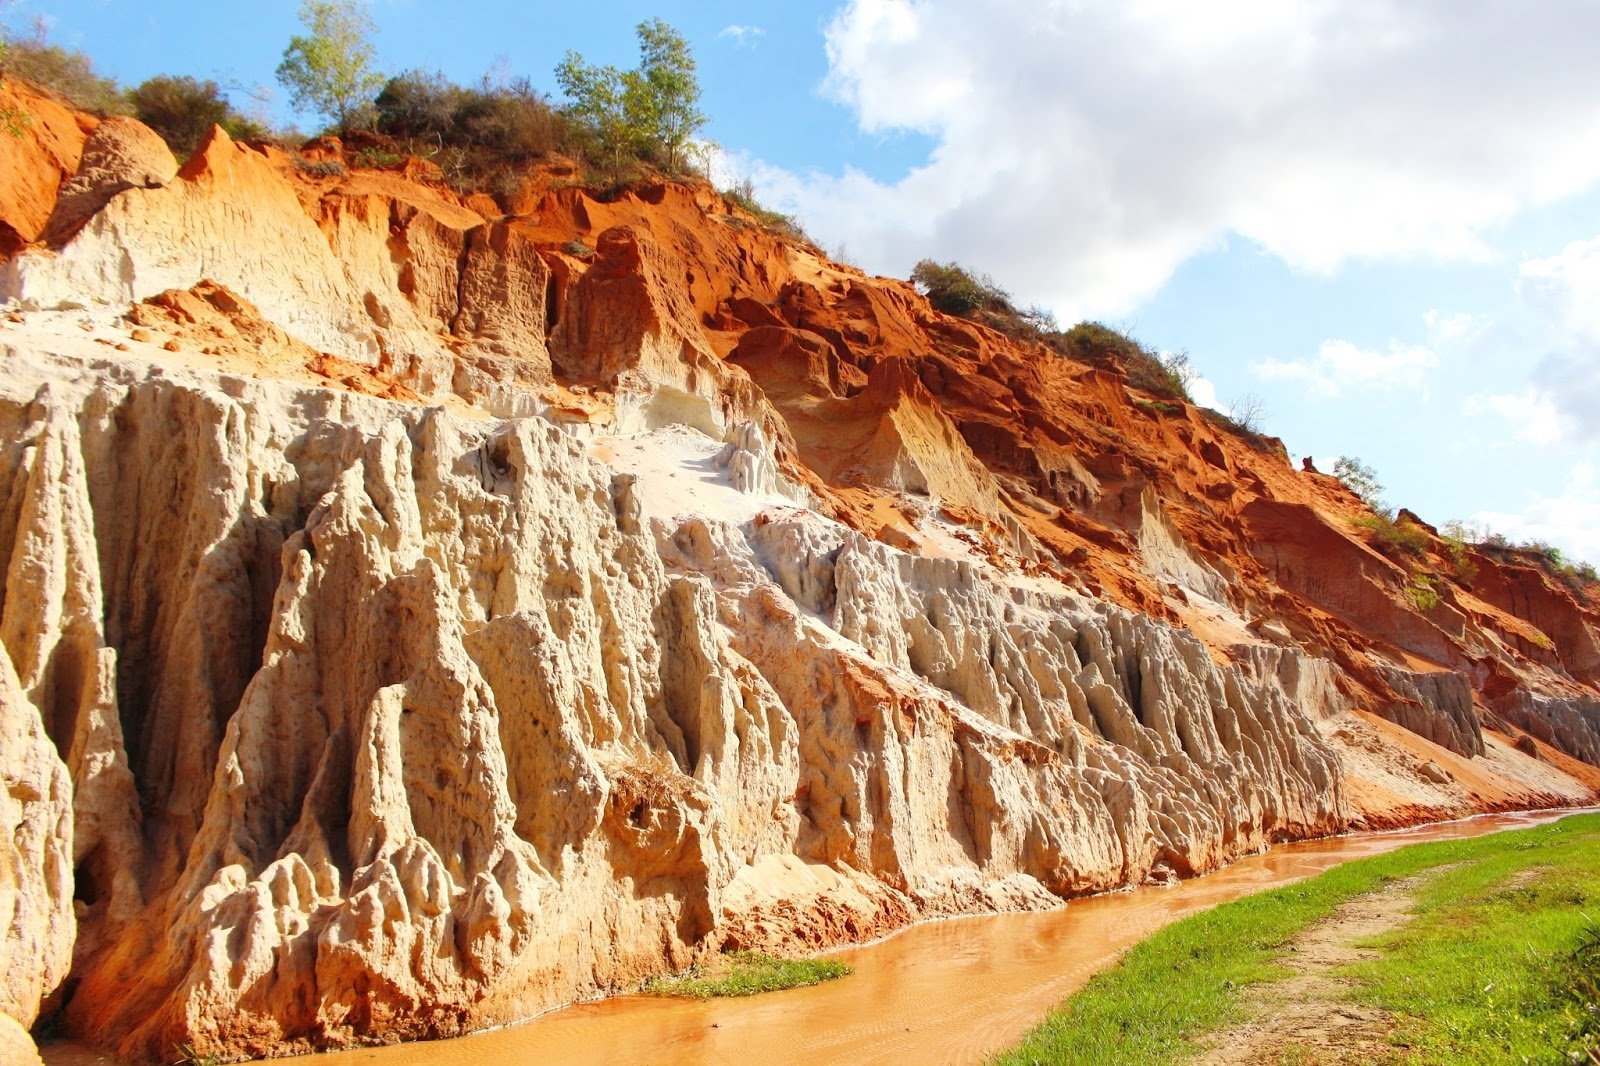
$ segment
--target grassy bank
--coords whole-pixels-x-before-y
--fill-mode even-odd
[[[684,975],[654,979],[644,986],[645,993],[692,998],[734,997],[818,984],[850,974],[852,968],[838,961],[823,959],[784,959],[751,952],[737,952],[725,957],[703,972],[693,971]]]
[[[1351,998],[1395,1013],[1395,1060],[1408,1063],[1560,1062],[1600,1047],[1600,1026],[1594,1006],[1600,971],[1600,815],[1584,815],[1546,826],[1463,840],[1423,844],[1340,866],[1314,879],[1236,901],[1169,926],[1133,949],[1116,967],[1095,977],[997,1063],[1140,1064],[1180,1061],[1196,1051],[1204,1035],[1238,1023],[1248,1015],[1250,987],[1284,975],[1278,961],[1295,935],[1356,896],[1381,890],[1391,882],[1434,871],[1417,891],[1416,919],[1373,944],[1381,958],[1348,967]]]

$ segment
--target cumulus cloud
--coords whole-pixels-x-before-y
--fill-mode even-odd
[[[1553,318],[1561,329],[1577,341],[1600,345],[1600,237],[1588,240],[1574,241],[1554,256],[1526,261],[1520,265],[1518,290],[1524,299]]]
[[[1473,340],[1483,335],[1491,323],[1483,316],[1462,312],[1444,312],[1437,309],[1430,309],[1424,313],[1423,320],[1430,339],[1437,344],[1449,344]]]
[[[1494,414],[1510,422],[1517,439],[1544,446],[1571,445],[1600,440],[1600,237],[1572,242],[1553,256],[1523,261],[1518,272],[1518,292],[1531,309],[1543,317],[1551,348],[1534,366],[1530,384],[1520,392],[1469,397],[1464,408],[1467,414]]]
[[[1315,358],[1300,360],[1269,359],[1253,365],[1254,372],[1266,380],[1305,382],[1313,392],[1330,397],[1341,396],[1347,389],[1421,389],[1428,371],[1438,365],[1438,357],[1430,348],[1391,342],[1385,352],[1364,349],[1346,340],[1336,339],[1323,342]]]
[[[1542,389],[1530,386],[1521,392],[1470,396],[1464,402],[1463,411],[1469,415],[1494,414],[1508,422],[1516,439],[1542,447],[1548,447],[1564,443],[1573,433],[1573,426],[1551,397]]]
[[[717,33],[719,38],[733,40],[737,46],[743,47],[748,44],[753,44],[766,33],[762,27],[747,25],[733,24],[725,27]]]
[[[1535,494],[1528,505],[1518,512],[1483,511],[1473,515],[1471,521],[1506,536],[1515,541],[1538,540],[1558,546],[1569,558],[1600,562],[1600,485],[1593,462],[1580,462],[1572,468],[1561,493],[1551,496]]]
[[[1214,383],[1202,375],[1196,374],[1187,382],[1187,389],[1192,400],[1197,405],[1217,410],[1224,414],[1231,414],[1230,406],[1221,401]]]
[[[1586,0],[1547,0],[1535,5],[1458,3],[1454,0],[1227,0],[1098,0],[1045,4],[1030,0],[849,0],[825,31],[830,68],[823,90],[853,110],[865,132],[918,131],[934,140],[928,160],[893,182],[859,173],[791,174],[751,162],[747,170],[768,202],[801,214],[810,232],[829,244],[846,241],[868,268],[903,273],[920,257],[954,258],[992,274],[1026,302],[1047,304],[1064,317],[1121,315],[1158,288],[1179,263],[1234,231],[1298,268],[1323,272],[1356,257],[1468,257],[1485,255],[1480,231],[1528,207],[1578,192],[1600,177],[1600,95],[1593,92],[1593,41],[1600,38],[1600,6]]]

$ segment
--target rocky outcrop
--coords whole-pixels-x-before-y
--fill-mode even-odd
[[[1336,830],[1346,819],[1334,755],[1273,681],[1217,667],[1195,640],[1120,610],[1004,592],[968,564],[912,558],[812,514],[741,528],[698,520],[646,529],[613,476],[543,419],[473,424],[415,406],[255,383],[160,380],[52,386],[0,406],[14,454],[4,485],[7,647],[29,667],[5,703],[41,814],[11,820],[50,830],[16,837],[32,870],[19,925],[56,945],[57,967],[33,973],[23,1022],[61,978],[76,890],[83,925],[67,1024],[128,1055],[157,1056],[179,1044],[234,1053],[338,1044],[377,1035],[440,1036],[523,1015],[711,950],[755,918],[723,903],[764,862],[784,857],[866,878],[897,921],[980,906],[1027,905],[1134,881],[1200,872],[1275,838]],[[69,766],[80,810],[75,852],[67,803]],[[142,508],[158,481],[168,507]]]
[[[113,117],[99,124],[85,141],[77,169],[70,179],[61,186],[54,208],[41,236],[46,243],[61,244],[68,240],[95,214],[121,192],[134,188],[156,189],[164,186],[177,175],[178,165],[170,150],[158,135],[138,121],[123,117]]]
[[[1482,557],[1476,581],[1436,539],[1399,554],[1351,522],[1365,510],[1343,487],[1193,408],[1141,398],[1114,358],[1077,358],[934,311],[906,284],[868,277],[765,231],[703,186],[650,183],[606,198],[529,181],[506,217],[490,202],[392,172],[307,170],[293,156],[212,135],[177,174],[136,122],[98,122],[26,97],[38,121],[0,166],[0,777],[0,1050],[41,1019],[125,1057],[168,1062],[177,1047],[228,1058],[460,1033],[615,989],[730,947],[812,950],[944,914],[1051,906],[1088,892],[1203,873],[1271,842],[1495,808],[1588,801],[1600,787],[1595,595],[1557,586],[1532,566]]]
[[[0,76],[0,116],[24,116],[14,135],[8,125],[0,130],[6,137],[6,151],[0,154],[0,258],[13,255],[41,237],[53,213],[63,184],[78,171],[86,138],[99,122],[94,117],[77,113],[13,78]]]

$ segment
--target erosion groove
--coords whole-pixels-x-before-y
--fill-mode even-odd
[[[806,952],[948,913],[1050,907],[1092,891],[1198,875],[1274,842],[1501,808],[1585,803],[1600,784],[1595,605],[1530,568],[1481,559],[1477,585],[1446,582],[1426,618],[1405,596],[1407,570],[1364,541],[1349,520],[1364,507],[1334,479],[1303,472],[1182,405],[1156,420],[1116,363],[1076,362],[973,322],[935,313],[910,286],[833,264],[808,245],[758,229],[706,185],[669,181],[597,198],[536,171],[505,213],[403,170],[310,177],[280,150],[235,144],[217,129],[179,170],[132,121],[76,116],[8,80],[5,98],[33,115],[0,188],[0,417],[0,1036],[43,1023],[132,1060],[169,1061],[176,1048],[225,1059],[467,1032],[696,965],[719,951]]]

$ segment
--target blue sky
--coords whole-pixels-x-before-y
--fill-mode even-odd
[[[724,174],[750,177],[769,204],[798,213],[817,241],[872,270],[904,277],[917,258],[955,259],[986,272],[1025,301],[1127,327],[1148,344],[1188,352],[1220,404],[1253,393],[1294,456],[1358,455],[1376,468],[1392,499],[1431,520],[1474,519],[1515,537],[1538,536],[1600,563],[1600,556],[1600,98],[1592,76],[1600,8],[1593,0],[1542,0],[1537,6],[1489,0],[1071,0],[861,0],[781,3],[457,3],[448,10],[416,0],[377,0],[379,59],[388,71],[423,66],[469,81],[498,66],[553,89],[550,72],[568,47],[597,62],[632,63],[634,22],[662,16],[692,42]],[[100,70],[130,84],[164,71],[265,87],[296,23],[294,3],[240,5],[114,0],[16,0],[9,16],[14,30],[44,14],[54,41],[88,51]],[[289,119],[280,93],[266,106]]]

